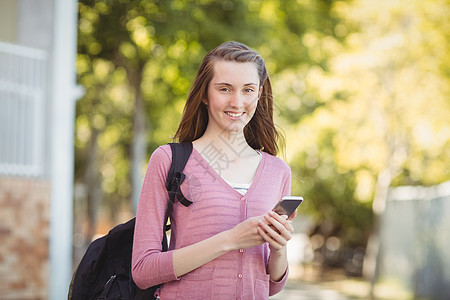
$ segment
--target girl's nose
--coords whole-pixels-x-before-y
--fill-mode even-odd
[[[239,108],[243,107],[244,101],[244,97],[241,93],[237,92],[235,94],[234,92],[230,100],[230,106],[233,107]]]

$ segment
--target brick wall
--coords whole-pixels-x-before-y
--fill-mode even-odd
[[[35,299],[48,299],[49,253],[50,187],[49,181],[23,178],[14,178],[0,177],[0,300],[18,299],[28,300]]]

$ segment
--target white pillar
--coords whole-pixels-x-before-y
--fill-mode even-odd
[[[54,300],[67,299],[67,294],[72,274],[72,243],[73,221],[73,192],[74,136],[75,102],[77,97],[75,61],[76,61],[78,0],[54,0],[53,46],[50,55],[51,68],[49,88],[51,100],[50,127],[51,153],[50,157],[51,169],[51,187],[50,232],[50,258],[49,299]]]

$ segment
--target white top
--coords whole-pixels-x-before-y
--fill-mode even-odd
[[[245,195],[252,183],[252,182],[244,184],[237,183],[231,182],[225,180],[227,183],[237,191],[243,195]]]

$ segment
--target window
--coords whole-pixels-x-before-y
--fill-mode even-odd
[[[47,55],[44,51],[0,42],[0,174],[16,176],[40,176],[43,172],[44,131],[46,82],[47,72],[46,73]]]

